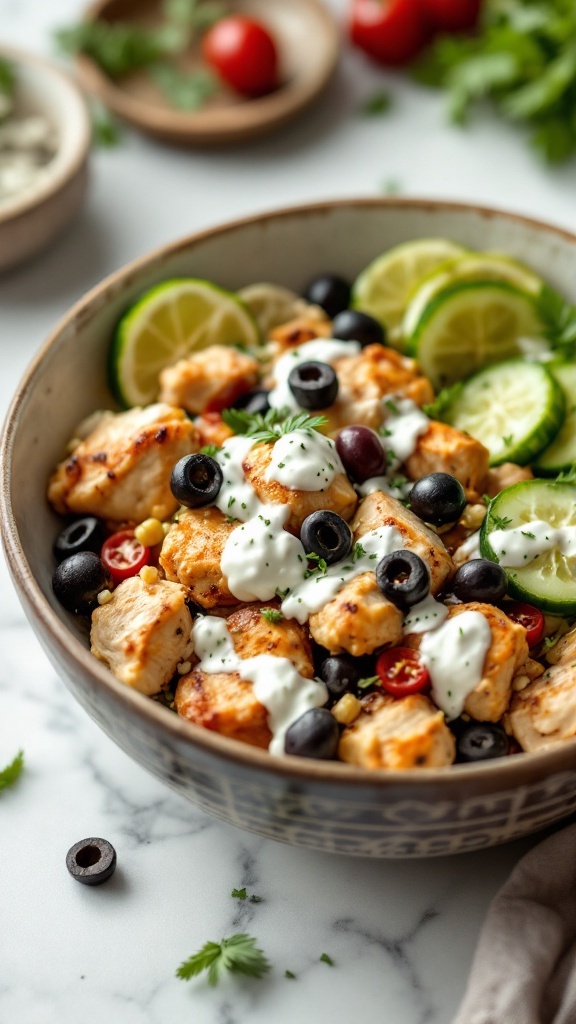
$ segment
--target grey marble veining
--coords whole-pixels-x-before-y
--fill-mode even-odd
[[[530,841],[459,858],[405,863],[332,858],[268,842],[205,817],[126,758],[75,704],[40,649],[17,603],[4,565],[0,572],[0,763],[8,762],[20,746],[26,750],[27,768],[18,786],[3,793],[0,802],[0,1024],[163,1024],[193,1020],[194,1024],[344,1024],[364,1018],[389,1024],[449,1024],[463,990],[477,936],[488,903]],[[78,221],[47,255],[0,280],[0,405],[3,413],[25,365],[67,307],[101,277],[129,259],[181,234],[242,214],[285,203],[339,195],[375,194],[387,179],[396,178],[407,193],[479,200],[517,209],[576,228],[573,167],[544,172],[524,148],[520,135],[486,118],[464,135],[442,125],[441,100],[368,66],[359,54],[347,54],[334,86],[314,111],[280,135],[225,154],[177,150],[155,144],[127,131],[118,150],[94,154],[91,195]],[[229,977],[213,991],[202,978],[187,984],[174,978],[176,966],[206,941],[244,930],[258,937],[274,968],[261,982]],[[80,16],[79,0],[0,0],[0,35],[5,42],[49,53],[51,28]],[[119,868],[109,884],[93,890],[76,884],[65,871],[65,853],[76,840],[100,834],[116,845]],[[395,108],[387,118],[361,119],[356,108],[384,80],[396,93]],[[229,893],[244,886],[262,902],[237,901]],[[346,0],[330,0],[335,13],[343,14]],[[333,968],[319,960],[324,951],[334,959]]]

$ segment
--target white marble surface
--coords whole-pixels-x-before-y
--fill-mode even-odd
[[[321,1021],[344,1024],[361,1018],[393,1024],[448,1024],[461,996],[479,929],[490,899],[529,842],[459,858],[426,862],[378,863],[332,858],[283,847],[211,821],[164,788],[124,756],[77,707],[42,654],[3,569],[0,584],[0,762],[5,763],[23,746],[28,767],[17,787],[2,794],[0,812],[0,1024],[162,1024],[189,1021],[199,1024],[312,1024]],[[366,120],[357,115],[358,102],[388,80],[356,54],[347,53],[329,93],[314,111],[280,135],[236,151],[213,153],[170,149],[127,132],[120,148],[94,154],[91,193],[80,219],[48,254],[0,281],[0,406],[3,412],[25,366],[67,306],[107,273],[156,245],[205,226],[276,205],[325,197],[376,194],[388,180],[397,180],[406,194],[470,199],[511,208],[576,228],[574,164],[553,172],[540,167],[524,147],[521,136],[487,116],[465,134],[444,126],[439,98],[389,77],[397,102],[389,117]],[[213,992],[202,980],[186,984],[174,978],[175,966],[205,942],[239,930],[255,934],[274,964],[273,974],[261,982],[228,981]],[[0,40],[48,54],[51,29],[80,15],[78,0],[0,0]],[[94,890],[75,884],[63,863],[68,846],[86,835],[102,835],[116,844],[119,866],[111,883]],[[230,890],[245,885],[264,900],[256,905],[232,900]],[[318,961],[323,951],[334,957],[334,968]],[[330,0],[336,13],[343,16],[345,0]],[[298,975],[294,981],[283,978],[286,968]]]

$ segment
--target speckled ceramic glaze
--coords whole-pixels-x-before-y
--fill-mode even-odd
[[[24,378],[10,410],[3,438],[1,510],[3,537],[10,568],[23,605],[47,653],[75,697],[106,733],[139,763],[204,810],[238,826],[286,842],[319,850],[383,858],[424,857],[477,849],[510,840],[551,824],[576,810],[576,744],[568,743],[536,755],[520,755],[482,765],[407,772],[367,772],[346,765],[293,758],[275,759],[263,752],[188,724],[160,706],[123,686],[89,653],[87,639],[76,620],[61,609],[51,594],[51,544],[59,525],[44,499],[47,477],[81,418],[95,409],[113,405],[106,381],[106,355],[117,318],[143,290],[170,276],[205,276],[232,290],[259,280],[276,281],[300,291],[314,275],[327,270],[352,279],[370,260],[390,246],[418,237],[442,235],[469,247],[499,250],[524,260],[572,299],[576,300],[576,237],[551,227],[500,212],[443,203],[402,200],[367,200],[315,205],[261,216],[206,232],[163,249],[113,275],[80,301],[53,333]]]

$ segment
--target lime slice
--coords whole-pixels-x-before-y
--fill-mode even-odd
[[[432,297],[426,305],[407,342],[407,351],[418,358],[424,373],[437,389],[463,379],[482,367],[519,355],[523,352],[522,339],[541,336],[541,327],[538,320],[533,296],[504,281],[455,282]]]
[[[110,354],[109,373],[111,388],[122,406],[146,405],[154,401],[159,393],[158,376],[163,368],[192,353],[213,344],[255,346],[260,344],[259,328],[250,313],[236,296],[205,280],[186,278],[169,280],[150,289],[124,314],[117,327]]]
[[[528,552],[533,535],[529,525],[539,521],[548,524],[554,529],[565,527],[576,528],[576,489],[573,485],[542,480],[529,480],[514,485],[502,491],[490,504],[480,535],[480,551],[482,556],[496,562],[499,558],[491,543],[491,535],[497,530],[524,530]],[[557,545],[533,558],[526,565],[511,567],[503,566],[508,577],[508,595],[534,604],[542,610],[571,617],[576,614],[576,554],[568,544],[564,554]]]
[[[447,261],[428,274],[413,291],[402,324],[402,330],[405,337],[410,337],[422,315],[423,311],[432,298],[453,282],[498,281],[506,282],[531,295],[538,296],[544,283],[542,279],[522,264],[503,254],[487,252],[465,254]]]
[[[561,472],[565,472],[571,469],[576,463],[576,361],[562,361],[548,363],[547,368],[558,383],[564,394],[566,406],[566,416],[559,432],[550,445],[539,455],[533,468],[536,474],[546,476],[556,476]]]
[[[270,330],[295,318],[303,315],[310,310],[323,314],[319,307],[312,306],[296,293],[285,287],[266,282],[260,282],[246,287],[238,292],[238,297],[249,310],[256,321],[263,337],[266,338]]]
[[[558,432],[564,420],[565,403],[561,388],[554,378],[542,364],[519,359],[514,359],[485,368],[455,389],[454,399],[444,413],[444,418],[449,424],[479,440],[490,451],[490,464],[494,466],[507,462],[526,465],[551,442]]]
[[[403,348],[402,321],[410,295],[422,278],[445,262],[466,252],[461,246],[443,238],[431,238],[409,242],[394,248],[372,261],[358,277],[353,286],[351,303],[352,307],[370,315],[380,321],[387,331],[387,341],[391,346]]]

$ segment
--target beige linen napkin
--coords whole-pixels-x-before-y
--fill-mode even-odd
[[[493,901],[483,928],[463,1002],[453,1024],[576,1024],[576,823],[548,838],[523,857]]]

